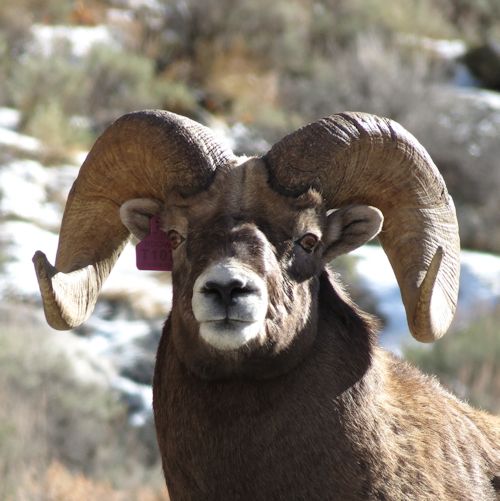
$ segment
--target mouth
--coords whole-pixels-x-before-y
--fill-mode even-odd
[[[262,322],[248,321],[244,321],[227,317],[223,319],[201,322],[199,326],[200,337],[207,343],[214,348],[224,351],[236,350],[244,346],[252,340],[260,337],[263,326]]]
[[[244,325],[253,323],[253,321],[249,321],[238,319],[227,317],[220,319],[209,320],[203,323],[211,324],[215,324],[216,326],[223,327],[228,326],[226,327],[231,327],[235,326],[239,324]]]

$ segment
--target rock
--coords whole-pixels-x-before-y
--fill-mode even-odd
[[[463,61],[474,77],[475,76],[484,87],[496,90],[500,90],[500,42],[492,41],[483,45],[470,49],[463,57]]]

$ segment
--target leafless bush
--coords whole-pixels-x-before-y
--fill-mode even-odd
[[[428,60],[419,53],[412,51],[403,51],[401,47],[386,42],[373,32],[372,34],[360,36],[350,49],[339,51],[329,59],[320,59],[312,62],[309,72],[296,78],[284,78],[282,83],[283,95],[283,103],[292,111],[298,112],[308,118],[316,118],[335,111],[350,110],[359,110],[391,117],[399,121],[412,112],[429,90],[430,83],[439,79]]]

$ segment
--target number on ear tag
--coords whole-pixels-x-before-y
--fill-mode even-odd
[[[168,271],[172,270],[173,261],[172,256],[172,251],[169,240],[165,232],[160,229],[160,217],[156,215],[150,219],[150,232],[136,247],[136,265],[139,270]]]

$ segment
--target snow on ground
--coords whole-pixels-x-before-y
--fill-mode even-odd
[[[481,304],[485,307],[493,307],[500,302],[500,257],[495,255],[477,252],[463,252],[461,258],[461,275],[459,295],[459,306],[457,314],[464,316],[472,315],[477,305]]]
[[[19,111],[11,108],[0,107],[0,147],[5,147],[14,149],[31,154],[36,154],[42,152],[42,145],[40,141],[32,137],[16,132],[16,129],[19,123],[21,115]]]
[[[61,25],[57,26],[49,25],[36,24],[32,26],[32,33],[34,38],[33,49],[47,56],[51,55],[55,46],[63,40],[70,44],[72,53],[75,57],[85,57],[94,45],[102,44],[113,47],[117,47],[117,44],[106,25],[97,26],[69,26]]]
[[[133,425],[140,426],[146,422],[150,416],[152,411],[152,402],[153,398],[151,385],[139,384],[132,381],[124,377],[118,377],[113,382],[113,387],[126,397],[129,404],[133,409],[131,418],[131,422]]]
[[[16,109],[4,107],[0,107],[0,128],[5,128],[13,130],[18,126],[20,119],[20,112]]]
[[[376,299],[377,307],[381,314],[387,322],[380,336],[381,344],[393,351],[399,351],[401,340],[409,333],[406,319],[406,315],[394,273],[387,257],[381,247],[365,245],[350,254],[356,258],[356,271],[360,274],[362,284]]]
[[[240,122],[230,125],[226,124],[224,121],[214,117],[206,116],[206,124],[215,135],[219,142],[231,150],[240,154],[241,155],[240,151],[266,152],[271,148],[271,144],[263,139],[253,138],[248,127]]]
[[[39,294],[39,290],[32,262],[32,256],[37,249],[42,249],[51,255],[55,255],[55,251],[57,247],[57,235],[41,228],[29,222],[17,221],[8,221],[0,225],[0,230],[2,234],[2,259],[6,260],[2,264],[2,270],[0,284],[0,299],[16,298],[25,299],[36,299]]]
[[[450,40],[444,39],[435,39],[423,37],[420,39],[421,47],[422,48],[434,53],[444,59],[451,60],[461,57],[467,52],[467,45],[462,39],[454,39]]]
[[[120,7],[128,9],[132,11],[135,11],[143,9],[148,9],[160,13],[164,11],[166,7],[163,3],[157,0],[120,0],[116,2]]]
[[[464,55],[467,50],[467,45],[462,39],[437,39],[406,34],[406,35],[399,35],[399,42],[405,45],[422,49],[444,60],[454,60]]]
[[[381,344],[392,351],[400,353],[402,346],[413,342],[407,326],[406,315],[395,276],[388,259],[381,247],[373,246],[365,246],[358,249],[351,254],[357,258],[356,268],[361,277],[362,284],[375,296],[379,311],[388,320],[380,336]],[[500,256],[478,252],[462,251],[461,256],[461,270],[459,295],[457,309],[454,321],[455,325],[466,325],[479,316],[491,311],[494,307],[500,303]]]
[[[14,131],[4,127],[0,127],[0,146],[13,148],[33,154],[40,153],[42,146],[39,140],[34,138]]]
[[[73,168],[68,173],[61,169],[53,170],[44,168],[40,163],[32,160],[17,160],[3,166],[0,170],[0,186],[2,186],[2,196],[0,200],[0,210],[4,217],[14,217],[32,222],[41,227],[51,227],[57,230],[59,226],[61,217],[61,208],[50,199],[50,190],[64,188],[60,181],[69,175],[71,179],[76,172]],[[65,192],[69,191],[69,187]]]
[[[500,110],[500,93],[495,91],[464,86],[463,88],[455,89],[453,91],[458,98],[463,98],[468,100],[479,106],[482,106],[496,111]]]

